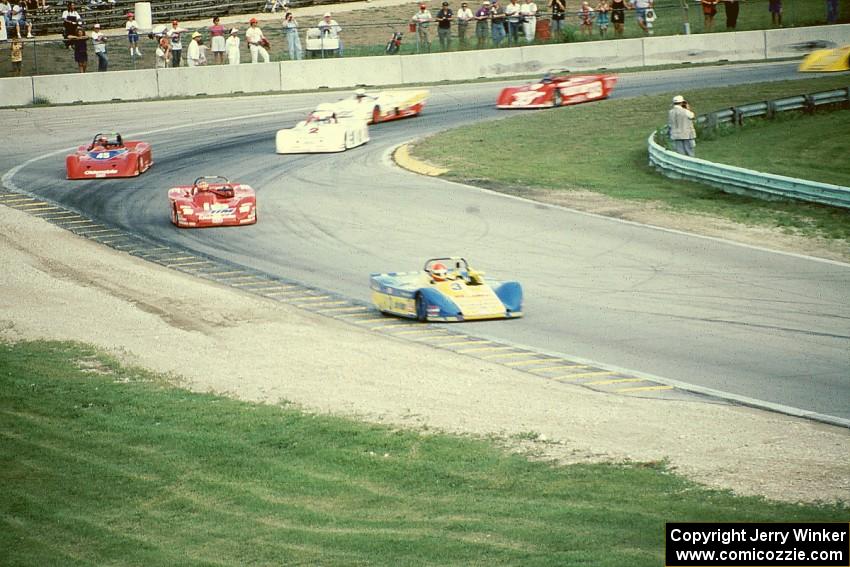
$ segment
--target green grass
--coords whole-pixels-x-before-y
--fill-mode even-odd
[[[428,138],[417,144],[412,154],[449,169],[445,177],[516,194],[526,194],[530,188],[564,191],[587,189],[618,199],[651,202],[677,211],[722,218],[752,225],[778,227],[795,234],[850,241],[850,212],[836,208],[795,202],[774,202],[727,194],[713,187],[665,178],[648,166],[646,139],[652,131],[664,125],[672,94],[613,100],[536,112],[506,113],[509,118],[460,128]],[[764,171],[788,172],[806,161],[805,173],[835,180],[847,180],[847,111],[837,111],[811,118],[801,117],[745,129],[740,134],[751,138],[731,146],[740,133],[728,134],[708,143],[698,139],[697,156],[710,158],[717,152],[733,153]],[[846,75],[823,78],[699,90],[682,90],[698,114],[735,105],[846,86]],[[819,137],[816,151],[800,149]],[[797,126],[805,125],[801,138],[796,138]],[[806,158],[817,151],[817,159]],[[504,165],[512,155],[511,166]],[[794,137],[787,134],[794,127]]]
[[[657,566],[663,561],[663,529],[666,521],[840,521],[848,518],[848,507],[782,504],[705,490],[669,472],[661,463],[555,466],[506,453],[486,441],[394,429],[299,412],[286,406],[257,405],[179,389],[144,371],[124,367],[93,349],[79,344],[32,342],[0,346],[0,545],[5,565],[455,565],[534,565]]]

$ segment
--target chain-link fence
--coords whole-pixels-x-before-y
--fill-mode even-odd
[[[602,0],[589,0],[592,11],[589,20],[581,11],[581,4],[571,0],[562,20],[553,19],[550,6],[541,2],[534,26],[518,25],[516,39],[511,37],[511,28],[491,18],[470,21],[463,32],[455,19],[441,43],[436,22],[431,21],[425,30],[411,19],[415,12],[409,5],[397,7],[397,16],[374,21],[374,14],[368,10],[340,13],[334,16],[341,27],[339,47],[331,42],[324,44],[326,35],[308,39],[317,29],[320,19],[315,16],[298,16],[298,36],[304,58],[345,57],[416,54],[541,44],[592,41],[682,34],[687,29],[691,33],[758,30],[770,28],[773,24],[769,0],[713,3],[716,14],[709,19],[700,2],[658,2],[654,8],[654,20],[648,22],[646,31],[638,23],[638,9],[625,9],[622,29],[615,25],[613,12],[607,11],[607,18],[600,17]],[[20,71],[23,76],[79,72],[74,46],[59,35],[47,37],[23,38]],[[141,56],[131,51],[126,33],[117,29],[106,30],[108,71],[156,68],[157,38],[142,33],[138,46]],[[824,0],[784,0],[782,27],[825,24],[828,16]],[[259,24],[270,43],[271,62],[291,59],[281,16],[266,14]],[[14,76],[17,71],[12,62],[13,41],[0,42],[0,77]],[[250,63],[251,58],[245,37],[248,15],[244,20],[224,24],[239,29],[241,63]],[[206,25],[198,25],[182,35],[183,61],[184,66],[192,32],[200,31],[204,45],[210,46],[210,35]],[[97,70],[98,62],[91,36],[91,22],[85,21],[88,73]],[[838,22],[850,22],[850,3],[843,2]],[[732,4],[738,5],[736,22],[727,21],[733,10]],[[207,49],[207,65],[217,63],[211,51]],[[469,1],[470,10],[474,13],[484,7]],[[500,25],[504,27],[494,35],[493,28]],[[454,0],[455,9],[460,9],[460,1]],[[612,61],[608,67],[615,68],[618,62]],[[437,8],[430,12],[436,18]]]

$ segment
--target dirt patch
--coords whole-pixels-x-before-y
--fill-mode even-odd
[[[850,431],[746,408],[695,401],[639,399],[591,391],[575,385],[548,382],[534,376],[423,345],[376,335],[372,332],[156,266],[81,238],[21,212],[0,206],[0,253],[5,263],[0,278],[0,340],[50,339],[83,341],[108,350],[126,362],[179,377],[180,383],[196,390],[225,393],[249,401],[271,403],[289,401],[311,411],[327,412],[381,423],[494,437],[510,448],[565,463],[613,461],[667,461],[673,469],[708,486],[789,501],[850,501]],[[198,297],[216,309],[198,310]]]

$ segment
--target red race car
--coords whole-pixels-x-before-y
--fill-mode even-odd
[[[497,100],[497,108],[508,109],[526,109],[556,107],[574,104],[607,98],[618,80],[616,75],[588,75],[552,76],[547,73],[539,82],[532,83],[518,87],[508,87],[502,90]]]
[[[75,153],[66,157],[66,173],[68,179],[84,179],[139,176],[153,164],[151,144],[145,142],[135,141],[124,141],[119,133],[98,133],[94,138],[91,144],[84,146],[79,146]]]
[[[195,228],[219,226],[235,226],[255,224],[257,219],[255,191],[248,185],[231,183],[227,178],[220,176],[203,176],[196,179],[191,186],[177,186],[168,191],[172,223],[179,227],[188,228]]]

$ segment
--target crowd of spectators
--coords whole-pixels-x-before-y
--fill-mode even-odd
[[[623,37],[629,11],[633,11],[635,23],[644,35],[653,35],[654,0],[583,0],[578,3],[578,11],[568,11],[566,0],[519,0],[482,0],[478,8],[460,0],[456,12],[451,0],[442,0],[439,10],[433,12],[427,3],[421,3],[410,19],[410,31],[415,33],[417,52],[431,52],[433,27],[442,52],[454,50],[453,41],[461,49],[470,48],[473,35],[476,48],[514,46],[564,34],[564,23],[568,18],[575,21],[582,35],[606,37],[611,24],[615,37]],[[243,30],[223,26],[216,15],[209,26],[191,30],[183,28],[177,19],[147,35],[157,43],[151,54],[157,68],[209,65],[240,64],[242,44],[246,44],[251,63],[270,62],[271,43],[254,17]],[[305,52],[315,56],[317,47],[310,40],[319,39],[322,57],[327,53],[341,57],[343,49],[340,24],[327,12],[317,23],[307,26],[305,50],[301,37],[304,32],[286,0],[267,0],[266,11],[284,13],[279,28],[284,45],[279,48],[291,60],[303,59]],[[92,24],[90,35],[75,2],[68,2],[61,14],[65,46],[73,52],[73,58],[80,72],[87,71],[89,50],[96,54],[98,71],[107,71],[109,67],[107,48],[110,39],[97,24]],[[20,75],[25,39],[33,37],[32,21],[27,12],[47,9],[47,0],[28,0],[13,4],[0,0],[0,13],[9,41],[13,75]],[[724,5],[727,30],[736,30],[740,0],[699,0],[703,19],[703,32],[712,32],[719,3]],[[140,45],[140,30],[134,14],[126,13],[125,29],[133,66],[144,57]],[[773,26],[782,26],[782,0],[768,0],[768,10]],[[838,0],[826,0],[827,23],[834,23],[838,16]],[[84,0],[88,6],[87,18],[92,16],[91,8],[115,5],[115,0]],[[394,34],[397,50],[402,34]],[[187,43],[184,57],[184,39]]]

